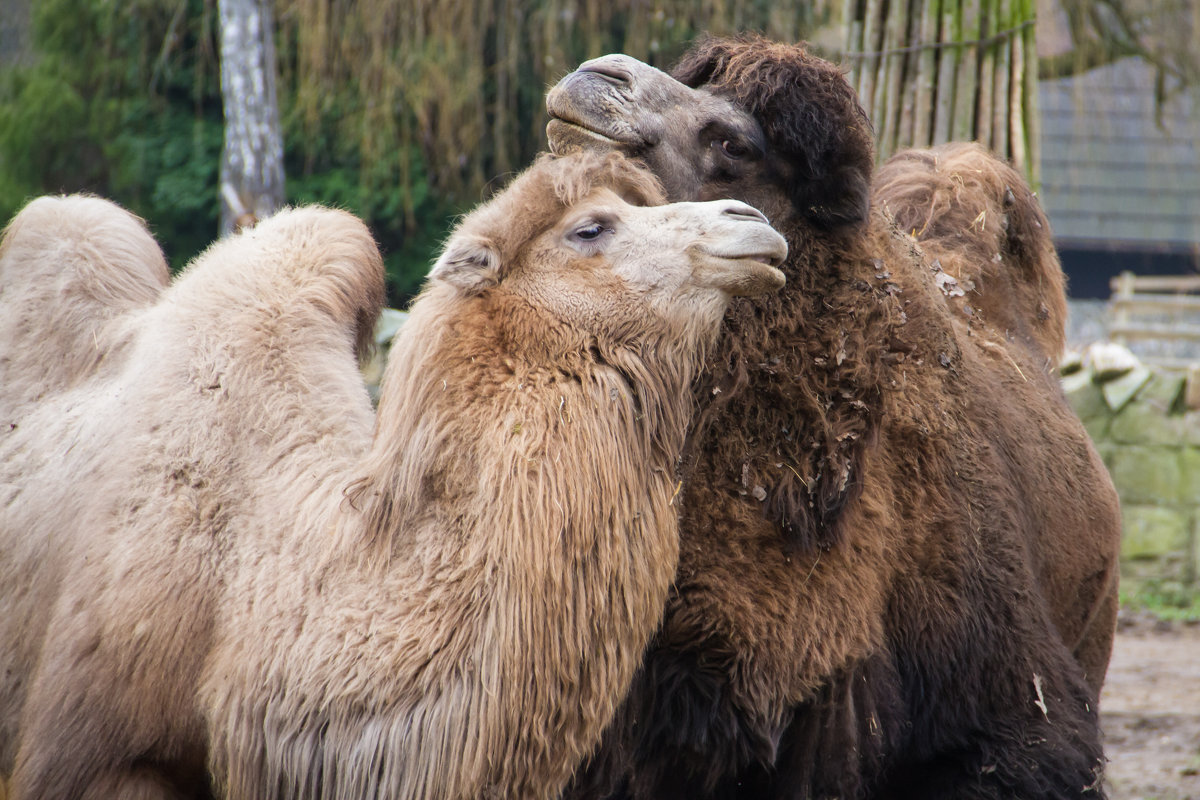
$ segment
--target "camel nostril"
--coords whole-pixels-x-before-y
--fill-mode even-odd
[[[723,210],[722,213],[740,219],[769,224],[769,221],[764,214],[751,206],[738,202],[730,202],[732,203]]]
[[[628,86],[632,84],[633,77],[631,72],[616,64],[599,59],[595,61],[586,63],[580,66],[576,71],[594,74],[618,86]]]

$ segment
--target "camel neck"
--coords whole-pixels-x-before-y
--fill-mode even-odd
[[[388,667],[395,675],[413,675],[414,685],[399,693],[414,699],[388,726],[397,736],[440,743],[423,776],[430,797],[524,796],[549,782],[561,785],[581,758],[591,751],[628,686],[661,613],[678,558],[678,531],[672,499],[677,489],[675,468],[687,418],[686,379],[690,370],[654,371],[638,354],[597,345],[539,365],[496,354],[495,336],[448,321],[395,351],[385,387],[403,395],[382,400],[371,473],[358,497],[368,527],[378,525],[370,546],[387,548],[386,568],[405,577],[398,581],[405,628],[424,632]]]

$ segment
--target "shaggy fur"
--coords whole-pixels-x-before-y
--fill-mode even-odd
[[[44,299],[43,315],[77,317],[93,367],[84,375],[59,370],[77,344],[35,366],[59,390],[24,405],[6,403],[0,442],[0,659],[0,771],[11,772],[13,798],[203,797],[208,794],[203,713],[196,699],[207,656],[218,636],[219,613],[234,564],[265,563],[297,527],[295,517],[325,477],[333,494],[348,456],[368,446],[373,415],[352,352],[383,300],[382,264],[365,226],[348,214],[312,209],[286,212],[254,232],[214,246],[167,289],[139,275],[161,275],[159,250],[137,220],[109,203],[94,199],[46,198],[29,205],[10,226],[4,246],[6,275],[57,276],[65,289]],[[36,345],[37,327],[4,344],[6,356]],[[20,385],[19,361],[5,360],[0,386]],[[281,517],[268,523],[260,516],[264,508]],[[56,308],[64,303],[83,304],[72,312]],[[95,286],[125,287],[101,295]]]
[[[637,152],[663,180],[670,198],[732,195],[758,206],[789,239],[788,285],[779,295],[734,303],[696,394],[702,410],[689,443],[681,502],[682,559],[663,625],[626,702],[590,765],[567,794],[573,797],[696,798],[1051,798],[1099,796],[1103,759],[1095,704],[1114,629],[1119,518],[1116,495],[1099,458],[1036,348],[1013,344],[996,328],[973,324],[944,294],[924,253],[878,209],[867,211],[871,160],[869,124],[837,69],[797,48],[752,38],[703,40],[676,68],[678,83],[624,56],[587,63],[550,93],[551,147],[605,146]],[[645,129],[649,118],[663,134],[657,142],[615,135]],[[1010,301],[1021,319],[1039,315],[1020,295]],[[621,124],[588,115],[601,107]],[[569,135],[583,127],[609,139]]]
[[[457,229],[393,351],[376,420],[355,365],[354,348],[384,297],[380,257],[366,228],[349,214],[319,209],[289,210],[211,248],[152,304],[117,299],[90,376],[8,416],[0,446],[0,676],[0,770],[13,772],[13,799],[141,797],[372,797],[453,798],[553,796],[600,738],[661,615],[678,551],[675,468],[692,405],[687,389],[731,295],[778,288],[783,276],[756,259],[782,259],[784,244],[761,218],[739,203],[635,208],[620,201],[656,202],[661,192],[649,174],[614,155],[541,162]],[[122,264],[122,244],[104,240],[105,231],[127,229],[152,253],[146,231],[111,204],[99,205],[92,229],[99,269]],[[599,202],[614,245],[582,255],[561,245]],[[20,216],[4,250],[36,263],[62,246],[28,244],[33,221]],[[711,242],[751,242],[737,259],[693,253],[697,230]],[[644,218],[660,236],[619,232]]]
[[[877,172],[873,185],[873,202],[892,215],[899,228],[915,237],[928,257],[957,280],[956,304],[962,312],[1042,354],[1050,367],[1056,365],[1065,345],[1066,306],[1063,276],[1046,217],[1034,193],[1019,172],[977,143],[950,143],[927,149],[902,151],[889,159]]]
[[[112,319],[153,302],[168,283],[168,270],[164,257],[141,220],[127,213],[114,218],[106,201],[78,195],[70,198],[44,198],[31,202],[4,232],[0,248],[0,302],[5,312],[0,317],[0,343],[22,343],[22,347],[6,346],[0,356],[0,370],[5,378],[0,386],[0,415],[8,419],[16,407],[63,390],[88,377],[95,370],[101,353],[112,353]]]

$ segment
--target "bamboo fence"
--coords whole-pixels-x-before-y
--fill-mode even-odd
[[[471,205],[486,197],[490,185],[526,164],[545,146],[543,91],[581,61],[609,52],[623,52],[666,68],[698,34],[755,30],[782,41],[809,41],[815,51],[845,65],[876,130],[880,159],[905,146],[925,146],[953,139],[978,139],[1007,157],[1036,180],[1037,153],[1034,26],[1035,0],[674,0],[275,0],[279,27],[289,55],[281,64],[282,84],[295,100],[288,113],[306,128],[314,158],[332,142],[354,142],[365,185],[380,181],[379,190],[401,188],[399,215],[411,228],[425,189],[458,205]]]
[[[842,59],[850,69],[849,75],[876,130],[878,159],[883,160],[904,147],[925,147],[951,140],[976,140],[986,145],[1024,171],[1036,186],[1038,175],[1037,65],[1035,39],[1036,0],[846,0],[843,9],[846,37]]]
[[[486,196],[489,185],[527,164],[545,145],[543,91],[584,60],[612,52],[624,52],[658,66],[669,66],[701,32],[725,34],[754,29],[781,41],[802,41],[814,28],[828,28],[840,9],[841,0],[562,0],[275,0],[280,31],[291,55],[282,65],[282,85],[294,91],[293,117],[302,121],[314,150],[326,146],[331,125],[337,139],[356,142],[365,180],[379,180],[378,165],[399,161],[396,173],[385,177],[403,193],[401,215],[411,223],[419,198],[411,190],[423,176],[430,191],[461,205],[472,205]]]

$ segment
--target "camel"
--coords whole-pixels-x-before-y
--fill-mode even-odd
[[[930,148],[902,150],[891,157],[877,170],[872,186],[872,202],[892,216],[897,226],[917,239],[930,262],[935,262],[956,281],[946,294],[961,312],[1004,333],[1007,338],[1043,355],[1047,368],[1055,369],[1065,348],[1066,307],[1064,278],[1045,213],[1022,174],[978,143],[951,142]]]
[[[565,796],[647,798],[1057,798],[1104,795],[1097,701],[1114,634],[1120,521],[1116,494],[1099,457],[1039,352],[1062,333],[1035,327],[1029,343],[1011,342],[999,322],[976,324],[958,307],[923,247],[871,201],[873,142],[870,124],[840,70],[801,47],[748,37],[703,39],[668,75],[624,55],[587,61],[549,91],[547,135],[553,152],[615,151],[638,157],[660,177],[671,200],[735,197],[760,208],[789,241],[786,290],[775,296],[734,302],[696,388],[698,416],[684,455],[680,563],[661,629],[601,746]],[[1024,294],[1008,300],[987,286],[998,307],[1009,302],[1021,318],[1041,315]],[[1057,309],[1062,281],[1039,284],[1035,275],[1028,283]]]
[[[597,741],[623,695],[659,620],[678,557],[675,471],[693,403],[688,389],[731,297],[779,289],[786,244],[757,211],[737,201],[661,205],[661,189],[648,171],[617,155],[542,159],[456,226],[394,346],[375,415],[354,358],[383,300],[382,260],[365,225],[348,213],[313,207],[287,210],[211,247],[165,288],[105,235],[120,228],[136,234],[139,254],[157,251],[142,225],[107,201],[73,197],[38,200],[10,225],[0,259],[4,281],[53,275],[60,261],[125,272],[139,287],[128,296],[100,295],[114,312],[91,310],[95,352],[66,388],[29,403],[7,404],[0,450],[0,659],[0,771],[9,773],[11,798],[454,798],[554,796]],[[55,301],[87,295],[81,283]]]

